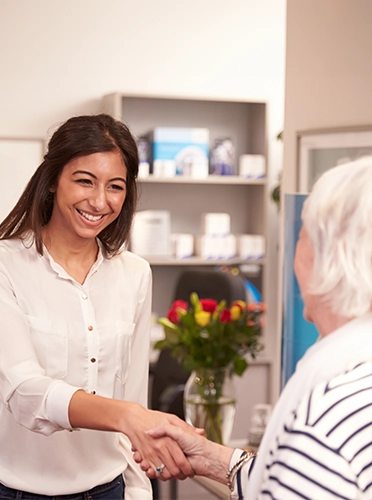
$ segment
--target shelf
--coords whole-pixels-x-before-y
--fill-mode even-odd
[[[156,266],[194,266],[192,265],[201,266],[220,266],[224,265],[228,266],[237,265],[245,265],[264,266],[266,262],[266,259],[254,260],[246,260],[235,258],[225,260],[221,259],[211,259],[207,260],[202,258],[196,257],[191,257],[183,259],[179,259],[168,257],[163,257],[143,256],[151,265]]]
[[[256,179],[248,179],[238,176],[234,175],[230,176],[210,176],[206,178],[195,178],[179,176],[167,178],[155,177],[151,175],[148,177],[138,179],[141,183],[176,184],[202,184],[219,185],[223,184],[227,185],[255,185],[253,186],[262,185],[262,186],[266,185],[266,178]]]
[[[267,206],[269,198],[267,177],[255,179],[239,176],[239,157],[246,154],[263,155],[267,160],[267,106],[265,102],[242,100],[226,100],[192,97],[162,96],[117,93],[103,96],[103,110],[126,123],[135,137],[143,137],[156,127],[208,128],[210,148],[220,138],[231,138],[235,147],[234,175],[228,176],[210,175],[205,178],[194,178],[180,175],[168,178],[151,176],[138,178],[139,190],[138,211],[150,210],[169,211],[171,215],[171,233],[188,233],[197,237],[203,233],[202,213],[228,213],[231,219],[231,234],[256,234],[266,236],[267,230]],[[267,259],[245,260],[238,257],[230,259],[205,259],[195,256],[185,259],[148,256],[144,257],[151,264],[153,275],[153,311],[160,315],[164,315],[168,309],[177,281],[184,270],[191,268],[211,268],[223,266],[239,267],[242,274],[265,296],[264,284]]]

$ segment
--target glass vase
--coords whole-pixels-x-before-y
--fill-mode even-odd
[[[205,430],[205,436],[212,441],[222,444],[228,444],[230,439],[233,427],[236,409],[236,403],[235,390],[232,377],[230,370],[226,368],[220,369],[199,369],[192,372],[186,383],[184,393],[184,398],[185,418],[188,423],[194,426]]]

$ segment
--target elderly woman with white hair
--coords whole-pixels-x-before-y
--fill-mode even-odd
[[[315,325],[319,333],[319,341],[309,348],[297,365],[294,375],[290,378],[277,403],[257,455],[243,450],[226,447],[209,441],[203,437],[171,425],[149,431],[154,438],[167,435],[178,441],[188,458],[196,474],[205,476],[230,486],[231,498],[288,500],[301,498],[314,500],[337,499],[372,499],[372,157],[366,157],[331,169],[319,178],[304,205],[302,216],[303,223],[294,260],[294,268],[304,302],[304,317]],[[143,460],[141,466],[151,478],[155,474]],[[139,454],[135,452],[135,460],[141,461]]]

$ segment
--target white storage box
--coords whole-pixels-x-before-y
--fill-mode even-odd
[[[206,260],[211,259],[217,259],[219,258],[217,238],[211,235],[200,235],[196,237],[195,246],[195,251],[196,255]]]
[[[219,237],[220,243],[220,258],[225,259],[235,258],[237,251],[237,245],[236,236],[232,234],[231,234]]]
[[[172,253],[173,257],[181,259],[191,257],[194,253],[194,236],[189,233],[174,233],[171,235],[172,247]]]
[[[176,173],[176,165],[174,160],[162,160],[158,159],[153,161],[153,173],[154,177],[163,178],[168,178],[175,177]]]
[[[261,155],[246,154],[239,157],[239,175],[245,178],[258,179],[265,177],[266,171],[266,165],[265,156]]]
[[[207,259],[222,259],[226,260],[232,258],[236,256],[236,239],[235,235],[230,234],[221,236],[209,235],[199,235],[196,240],[195,253],[202,258]]]
[[[204,234],[214,236],[222,236],[230,234],[230,214],[226,213],[202,213],[201,232]]]
[[[257,260],[265,258],[265,240],[264,236],[260,235],[246,234],[237,235],[237,252],[238,256],[246,260]]]
[[[152,210],[139,211],[135,215],[130,241],[130,249],[132,252],[142,256],[171,256],[170,219],[170,211]]]

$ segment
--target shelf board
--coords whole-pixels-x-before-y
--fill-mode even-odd
[[[225,260],[223,259],[208,259],[208,260],[198,257],[191,257],[183,259],[180,259],[169,257],[143,256],[151,265],[156,266],[194,266],[192,265],[201,266],[218,266],[225,265],[229,266],[234,265],[250,265],[261,266],[265,265],[266,261],[265,259],[255,260],[246,260],[238,258],[233,258]]]
[[[254,179],[248,179],[238,176],[233,175],[231,176],[217,176],[211,175],[206,178],[193,178],[179,175],[174,177],[167,178],[155,177],[151,175],[149,177],[143,178],[139,178],[139,182],[144,183],[151,183],[174,184],[205,184],[218,185],[222,184],[237,185],[266,185],[266,178]]]

